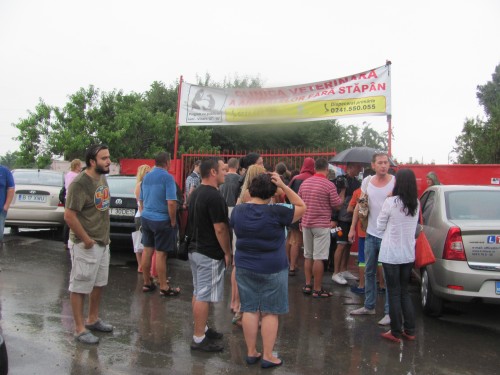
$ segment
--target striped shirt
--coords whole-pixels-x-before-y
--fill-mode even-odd
[[[329,228],[333,209],[340,206],[342,202],[337,193],[335,185],[322,174],[316,174],[303,182],[300,187],[298,194],[303,200],[307,207],[306,211],[301,220],[302,226],[310,228],[312,227]]]

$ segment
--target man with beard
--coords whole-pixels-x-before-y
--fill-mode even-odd
[[[70,229],[70,239],[72,243],[70,250],[72,265],[69,284],[70,298],[75,324],[75,337],[78,342],[89,344],[97,344],[100,339],[89,331],[112,332],[113,326],[102,321],[99,317],[99,307],[104,285],[107,285],[108,279],[110,255],[109,248],[109,239],[110,225],[109,212],[110,198],[109,189],[105,175],[109,172],[111,162],[108,147],[102,144],[89,147],[85,157],[87,168],[74,179],[68,190],[64,218]],[[89,309],[87,319],[84,322],[84,301],[85,295],[89,295]]]

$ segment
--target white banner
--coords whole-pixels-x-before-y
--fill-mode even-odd
[[[179,126],[232,125],[280,122],[301,122],[343,118],[357,116],[364,116],[391,115],[391,95],[390,64],[381,67],[344,77],[313,83],[294,86],[274,88],[238,88],[224,89],[193,85],[182,81],[180,100]]]

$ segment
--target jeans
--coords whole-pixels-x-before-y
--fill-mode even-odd
[[[377,271],[378,257],[382,239],[371,235],[367,233],[365,241],[364,253],[365,257],[365,308],[371,310],[375,308],[377,295],[376,273]],[[387,287],[386,289],[386,298],[384,308],[384,314],[389,314],[389,305],[387,295]]]
[[[4,232],[5,222],[7,214],[7,211],[6,211],[2,209],[0,213],[0,241],[2,241],[4,236]]]
[[[389,313],[391,320],[391,331],[393,335],[400,338],[402,333],[403,325],[405,333],[411,335],[415,335],[415,315],[414,308],[408,290],[408,286],[410,279],[413,263],[399,264],[391,264],[383,263],[384,272],[386,279],[387,287],[389,298]]]

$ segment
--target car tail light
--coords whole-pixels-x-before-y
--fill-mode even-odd
[[[464,287],[459,285],[447,285],[447,288],[454,290],[464,290]]]
[[[58,203],[58,207],[64,207],[64,204],[60,202]]]
[[[456,227],[453,227],[449,229],[445,242],[443,254],[443,259],[448,260],[466,261],[466,257],[463,242],[460,228]]]

